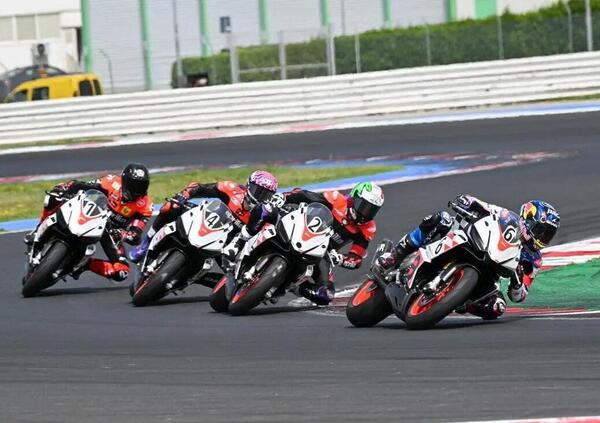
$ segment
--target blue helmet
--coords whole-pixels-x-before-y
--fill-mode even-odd
[[[520,212],[520,227],[523,238],[527,241],[531,241],[536,248],[541,249],[547,246],[553,238],[557,231],[560,225],[560,216],[554,207],[548,203],[540,200],[532,200],[522,205]]]

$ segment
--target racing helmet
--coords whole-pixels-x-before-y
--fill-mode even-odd
[[[547,246],[551,241],[555,235],[560,225],[560,216],[554,207],[548,203],[540,200],[532,200],[521,205],[519,223],[522,238],[528,242],[532,242],[535,247],[541,249]]]
[[[123,170],[121,179],[122,187],[122,196],[125,201],[133,201],[148,194],[147,193],[150,181],[148,169],[144,165],[136,163],[130,163]]]
[[[257,170],[249,176],[247,184],[247,192],[244,200],[250,208],[255,206],[260,203],[265,203],[269,202],[278,189],[278,182],[275,176],[268,172],[261,170]]]
[[[381,187],[371,182],[360,182],[350,192],[351,205],[348,209],[349,217],[357,223],[363,223],[374,219],[379,210],[383,206],[384,200],[384,195]]]

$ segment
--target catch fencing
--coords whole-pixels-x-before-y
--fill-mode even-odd
[[[144,92],[62,100],[0,105],[0,145],[79,138],[108,137],[124,135],[260,125],[366,116],[370,115],[414,112],[517,103],[600,94],[600,53],[592,52],[531,58],[426,67],[295,80],[259,82],[197,88]]]

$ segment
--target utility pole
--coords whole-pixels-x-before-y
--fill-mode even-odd
[[[82,51],[84,66],[84,70],[89,73],[93,72],[93,56],[91,34],[91,21],[90,0],[80,0],[81,15],[82,21],[82,26],[81,30],[82,36],[82,41],[83,47]]]
[[[259,10],[259,15],[260,33],[261,43],[266,45],[269,41],[269,32],[268,11],[267,0],[258,0]]]
[[[183,72],[180,51],[179,34],[178,30],[177,9],[176,0],[172,0],[172,5],[173,23],[175,43],[176,67],[176,88],[182,87],[183,77]]]
[[[208,19],[208,13],[207,0],[198,0],[199,14],[199,18],[201,41],[201,56],[205,57],[211,54],[209,34]]]
[[[587,46],[587,51],[593,51],[593,38],[592,17],[590,0],[585,0],[585,14],[586,24]]]
[[[145,90],[152,90],[152,78],[151,55],[150,41],[148,19],[147,0],[139,0],[140,17],[142,45],[144,66]]]
[[[329,0],[320,0],[320,10],[321,26],[323,27],[327,27],[329,26],[331,22],[330,17],[330,11]]]
[[[393,27],[392,19],[391,4],[391,0],[382,0],[383,11],[383,15],[384,27],[388,29]]]

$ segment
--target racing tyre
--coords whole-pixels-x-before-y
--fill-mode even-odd
[[[161,263],[160,267],[137,286],[132,298],[132,303],[136,306],[144,306],[152,302],[157,301],[166,295],[167,291],[166,287],[169,282],[174,279],[185,264],[185,256],[180,252],[175,250]]]
[[[36,267],[23,280],[22,295],[26,298],[34,296],[41,291],[55,284],[57,279],[53,274],[57,271],[64,262],[68,255],[68,247],[60,241],[56,241],[50,248],[41,260],[40,264]]]
[[[375,325],[390,315],[393,311],[385,296],[385,291],[373,280],[368,279],[360,285],[360,286],[349,300],[346,307],[346,314],[347,318],[351,324],[357,327],[370,327]]]
[[[227,275],[223,275],[223,276],[215,286],[209,297],[209,303],[212,308],[215,312],[222,313],[227,312],[229,307],[229,302],[226,295],[226,288],[228,277]]]
[[[229,304],[229,314],[236,316],[245,314],[250,310],[260,304],[269,290],[273,287],[282,283],[287,271],[287,262],[281,256],[274,256],[261,272],[255,276],[252,280],[246,283],[235,292]]]
[[[478,282],[478,272],[470,266],[465,266],[454,273],[451,280],[440,290],[432,296],[421,293],[414,297],[407,309],[405,320],[408,329],[414,329],[419,330],[431,328],[458,307],[465,303]]]

